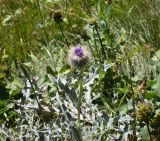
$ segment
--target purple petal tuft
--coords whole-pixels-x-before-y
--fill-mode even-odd
[[[79,46],[75,47],[75,49],[74,54],[79,57],[81,57],[85,54],[83,54],[83,49]]]

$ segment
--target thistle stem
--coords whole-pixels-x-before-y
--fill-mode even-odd
[[[131,82],[130,85],[131,89],[132,99],[133,113],[134,114],[133,117],[134,118],[133,123],[133,134],[135,138],[136,136],[136,112],[135,101],[134,97],[135,93],[134,95],[133,84],[131,79],[131,75],[130,74],[130,78]]]
[[[37,4],[40,15],[42,24],[44,24],[44,20],[43,16],[40,5],[40,1],[38,0],[37,0]],[[48,37],[47,32],[45,27],[44,26],[44,31],[46,38],[46,44],[48,47]]]
[[[102,61],[100,56],[99,56],[100,52],[99,52],[96,40],[95,29],[93,27],[93,32],[94,44],[96,52],[96,53],[99,57],[99,60],[102,64],[104,62]]]
[[[60,22],[58,25],[64,39],[66,43],[68,48],[69,48],[69,44],[67,38],[66,38],[61,25]]]
[[[150,138],[150,141],[153,141],[151,134],[150,128],[149,127],[149,123],[147,121],[146,124]]]
[[[18,63],[20,64],[22,71],[23,69],[23,72],[28,80],[32,88],[36,101],[40,110],[42,110],[42,107],[39,101],[38,96],[36,92],[30,77],[29,72],[27,72],[27,71],[21,62]]]
[[[81,128],[80,121],[80,117],[81,109],[80,111],[81,107],[81,101],[83,93],[83,69],[81,69],[80,76],[80,91],[78,100],[78,104],[77,108],[78,112],[78,130],[80,134],[81,140],[82,141],[83,139],[82,138],[81,130],[80,126]]]
[[[132,67],[131,68],[132,64],[130,60],[131,59],[128,59],[130,70],[129,78],[130,80],[130,85],[131,91],[132,97],[131,95],[133,109],[133,115],[134,113],[133,117],[134,115],[133,119],[134,117],[133,124],[133,134],[135,138],[136,136],[136,121],[137,123],[136,116],[136,108],[134,96],[135,96],[133,85],[132,79],[132,75],[131,72],[134,71]],[[125,51],[126,55],[127,55],[127,54]]]
[[[105,51],[102,40],[100,36],[99,29],[98,31],[98,27],[99,26],[95,25],[95,29],[98,36],[99,41],[101,46],[101,51],[103,55],[104,59],[106,59],[107,58],[105,52]]]

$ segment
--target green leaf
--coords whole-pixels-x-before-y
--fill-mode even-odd
[[[15,104],[14,103],[10,103],[5,106],[9,109],[13,108]]]
[[[3,21],[2,20],[2,25],[5,25],[3,26],[7,25],[8,22],[12,19],[13,15],[7,15]]]
[[[0,101],[0,109],[4,108],[5,106],[5,101],[1,100]]]
[[[4,109],[0,109],[0,114],[6,113],[5,112],[9,109],[7,108],[2,108]]]
[[[75,89],[70,89],[68,85],[66,84],[67,85],[63,84],[60,80],[59,82],[59,86],[64,92],[65,93],[67,94],[73,103],[75,107],[77,107],[78,99],[75,91],[73,90]]]
[[[32,52],[29,56],[31,57],[32,61],[36,63],[40,61],[39,60],[35,55],[34,56]]]
[[[154,91],[147,91],[144,95],[145,98],[150,100],[157,97],[158,95],[158,93]]]
[[[101,70],[99,73],[99,79],[101,80],[105,77],[105,73],[106,74],[104,70]]]
[[[82,141],[81,138],[81,134],[79,130],[74,127],[70,127],[71,133],[72,136],[75,141]]]
[[[9,67],[5,65],[0,65],[0,71],[5,71],[9,69]]]
[[[50,66],[47,66],[46,68],[47,74],[49,74],[53,76],[55,76],[59,73],[58,72],[54,72]]]
[[[31,62],[27,62],[22,64],[24,64],[24,65],[28,67],[32,67],[32,63]]]
[[[6,76],[6,74],[4,73],[0,73],[0,79],[7,77]]]
[[[149,136],[148,131],[146,126],[144,126],[144,127],[140,129],[140,133],[142,137],[142,139],[149,139]]]
[[[157,93],[158,91],[157,96],[160,97],[160,74],[158,77],[157,83],[158,81],[157,86]]]
[[[24,86],[24,82],[19,78],[18,77],[14,78],[14,81],[12,83],[13,85],[19,87],[19,88],[23,88]]]

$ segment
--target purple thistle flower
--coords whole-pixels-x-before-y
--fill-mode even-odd
[[[74,52],[76,56],[82,57],[84,54],[83,55],[83,50],[80,45],[77,45],[75,48],[75,52]]]
[[[91,56],[90,58],[90,54],[87,49],[82,46],[79,44],[75,46],[74,46],[69,50],[68,55],[68,63],[71,67],[78,68],[83,68],[87,65],[90,60]]]

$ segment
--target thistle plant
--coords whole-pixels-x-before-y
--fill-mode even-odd
[[[80,115],[81,109],[80,111],[81,105],[81,104],[83,93],[83,73],[84,69],[89,62],[91,57],[90,56],[89,50],[88,52],[87,49],[79,44],[77,45],[76,45],[69,50],[68,55],[68,63],[72,68],[77,69],[80,71],[80,77],[79,75],[80,81],[80,88],[77,107],[78,114],[77,119],[78,125],[78,129],[81,136],[81,140],[83,140],[82,137],[80,129]]]

